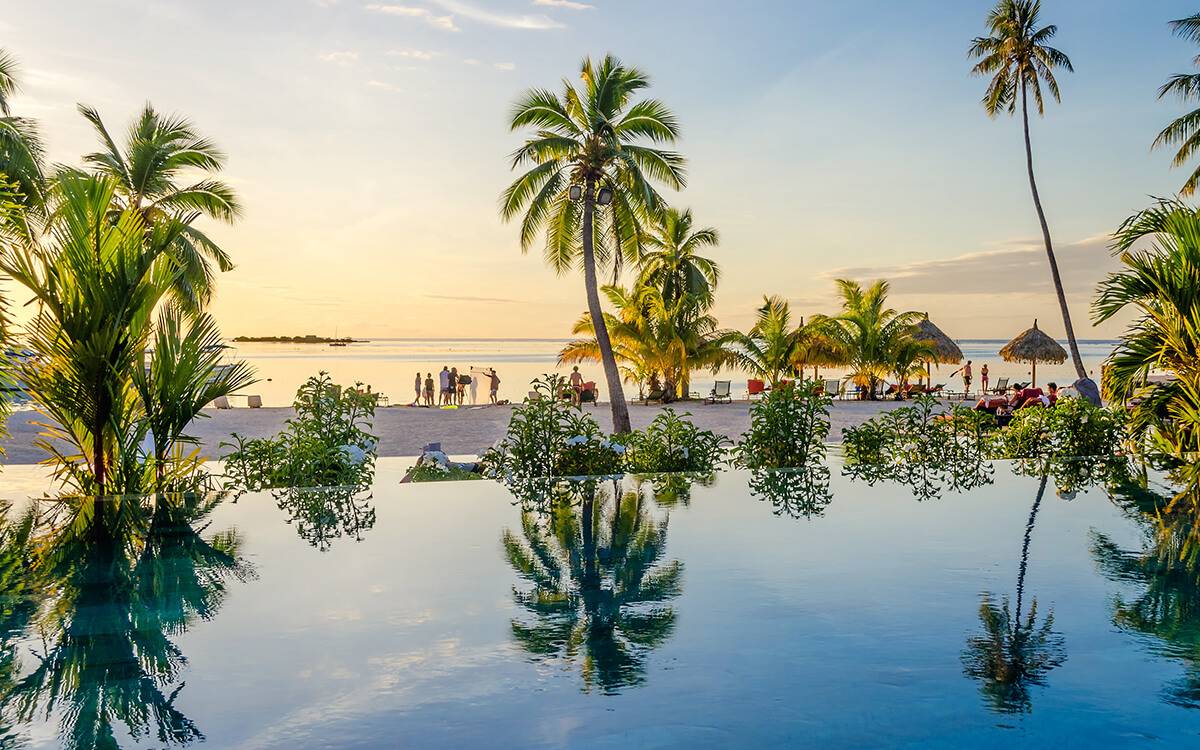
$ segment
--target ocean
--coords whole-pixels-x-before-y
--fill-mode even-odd
[[[291,405],[297,388],[310,376],[326,370],[337,384],[352,385],[357,382],[387,396],[392,404],[409,404],[414,398],[413,382],[416,374],[437,373],[444,366],[459,368],[459,372],[494,367],[501,379],[499,398],[518,401],[528,393],[530,380],[555,371],[566,376],[572,368],[556,365],[557,353],[565,342],[558,339],[380,339],[336,348],[323,344],[235,343],[231,357],[245,360],[255,368],[259,381],[233,399],[234,406],[245,406],[245,396],[258,394],[266,407]],[[1001,360],[998,353],[1007,340],[964,340],[957,342],[967,358],[972,360],[975,376],[972,390],[978,390],[980,366],[987,364],[992,385],[1001,377],[1026,381],[1030,376],[1030,366]],[[733,394],[736,399],[745,392],[747,375],[737,371],[725,371],[715,376],[707,372],[694,372],[690,390],[707,395],[716,379],[733,381]],[[1117,342],[1109,340],[1079,341],[1084,364],[1094,379],[1099,379],[1101,363],[1109,356]],[[1039,385],[1053,380],[1063,384],[1075,381],[1074,370],[1069,361],[1062,365],[1040,364],[1036,372]],[[963,385],[960,376],[949,376],[959,365],[945,365],[933,368],[934,383],[945,383],[957,390]],[[598,364],[579,365],[585,379],[599,382],[602,400],[608,400],[602,370]],[[845,372],[838,369],[820,370],[821,378],[840,376]],[[487,401],[487,383],[479,384],[479,402]],[[637,385],[625,385],[626,398],[637,397]],[[812,377],[811,367],[805,376]]]

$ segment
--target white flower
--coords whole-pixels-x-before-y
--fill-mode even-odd
[[[688,458],[689,457],[689,453],[688,448],[684,447],[680,450],[682,450],[682,454],[684,458]]]
[[[576,435],[566,440],[565,445],[570,446],[582,444],[586,444],[589,440],[584,436],[580,435]]]
[[[449,460],[446,454],[440,451],[429,451],[423,455],[438,464],[445,465]]]
[[[338,452],[342,456],[350,463],[354,465],[362,465],[367,459],[367,455],[365,451],[358,446],[350,445],[344,445],[339,447]]]
[[[626,453],[626,446],[619,444],[610,444],[610,449],[615,453],[619,455]]]
[[[369,453],[374,452],[376,445],[375,441],[368,439],[361,443],[361,447],[365,452]]]

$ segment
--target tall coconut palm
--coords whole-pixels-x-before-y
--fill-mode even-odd
[[[1152,145],[1152,150],[1171,144],[1180,144],[1172,161],[1172,167],[1183,167],[1200,146],[1200,108],[1191,111],[1174,120],[1159,133]],[[1174,94],[1178,100],[1185,102],[1200,99],[1200,73],[1173,75],[1160,89],[1158,95],[1159,100],[1169,94]],[[1200,13],[1168,23],[1174,34],[1193,42],[1200,43]],[[1179,193],[1184,196],[1192,196],[1200,182],[1200,165],[1189,176]],[[1200,55],[1192,62],[1200,67]]]
[[[510,117],[510,129],[535,128],[535,134],[512,155],[512,169],[533,165],[504,191],[500,203],[500,215],[506,222],[522,214],[520,242],[524,253],[540,233],[545,235],[545,259],[560,275],[582,266],[589,311],[593,321],[611,401],[614,432],[631,432],[628,410],[601,305],[596,266],[610,264],[615,274],[623,262],[636,260],[644,243],[646,217],[660,210],[662,201],[650,181],[654,180],[677,190],[685,185],[684,157],[655,146],[672,142],[680,135],[676,117],[658,99],[631,100],[650,84],[648,75],[608,54],[598,65],[586,57],[581,64],[581,88],[565,80],[561,96],[545,89],[528,89],[516,99]]]
[[[886,280],[878,280],[865,290],[855,281],[840,278],[837,282],[842,300],[842,313],[836,317],[818,316],[810,324],[832,342],[835,350],[844,354],[846,364],[851,368],[851,377],[866,389],[869,398],[875,399],[877,387],[887,375],[895,371],[897,350],[911,340],[917,331],[916,323],[923,317],[916,311],[900,312],[886,306],[886,300],[890,285]]]
[[[190,184],[181,184],[180,178],[193,172],[214,173],[223,168],[227,157],[212,141],[202,135],[190,121],[181,117],[161,115],[148,103],[128,130],[123,150],[111,136],[97,111],[82,104],[78,110],[92,125],[101,143],[101,150],[84,156],[85,163],[96,173],[112,177],[117,185],[113,211],[131,210],[140,214],[148,227],[164,219],[177,220],[183,227],[171,250],[182,272],[172,292],[183,308],[195,312],[202,310],[212,297],[216,270],[229,272],[234,266],[232,260],[206,233],[192,225],[201,216],[229,223],[235,222],[243,214],[240,201],[233,189],[221,181],[209,177]]]
[[[1058,31],[1054,24],[1039,28],[1040,0],[1001,0],[987,16],[986,24],[991,36],[974,38],[968,56],[981,59],[971,70],[973,76],[993,76],[981,104],[992,118],[1002,113],[1014,114],[1019,97],[1023,124],[1027,170],[1034,203],[1041,227],[1053,283],[1060,306],[1073,363],[1079,379],[1088,379],[1077,344],[1047,223],[1035,181],[1028,119],[1028,97],[1032,94],[1039,116],[1044,114],[1041,81],[1045,82],[1048,91],[1056,102],[1060,101],[1059,89],[1053,72],[1058,68],[1073,71],[1069,58],[1064,53],[1046,44]]]
[[[694,220],[690,208],[681,210],[673,207],[667,207],[655,217],[646,241],[647,251],[640,260],[639,285],[650,285],[660,290],[664,299],[671,303],[679,302],[686,294],[697,298],[705,308],[711,305],[714,289],[720,279],[721,269],[715,262],[697,254],[704,247],[716,247],[719,241],[718,231],[711,227],[693,229]]]
[[[774,384],[791,369],[803,342],[801,328],[792,326],[789,305],[786,299],[779,296],[764,296],[764,304],[756,311],[756,322],[748,334],[740,335],[736,338],[737,349],[734,360],[738,366],[750,373],[761,377]]]

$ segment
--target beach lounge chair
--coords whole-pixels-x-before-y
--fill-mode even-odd
[[[843,395],[841,389],[841,381],[836,379],[824,380],[824,393],[833,399],[837,399]]]
[[[579,396],[579,402],[580,406],[589,402],[595,405],[597,403],[598,392],[594,381],[583,383]]]
[[[747,400],[757,396],[761,397],[765,393],[767,389],[764,381],[760,379],[749,379],[747,382]]]
[[[941,383],[934,386],[927,388],[925,392],[929,394],[943,395],[944,391],[945,383]]]
[[[233,408],[228,400],[227,396],[219,396],[213,400],[213,406],[217,409],[228,409]]]
[[[992,394],[1002,395],[1008,389],[1009,379],[1008,377],[998,378],[995,384],[995,386],[992,390]]]
[[[663,403],[665,395],[665,391],[661,389],[655,389],[650,391],[643,401],[643,405],[647,405],[653,403]]]
[[[723,401],[728,403],[731,402],[731,381],[716,381],[709,397],[705,399],[704,404],[714,404]]]

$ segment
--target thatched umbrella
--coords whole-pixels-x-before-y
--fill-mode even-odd
[[[916,340],[931,343],[935,350],[939,364],[957,364],[962,361],[964,355],[959,346],[934,324],[929,320],[927,313],[925,318],[917,323],[918,332],[912,337]],[[927,361],[927,376],[928,384],[931,385],[931,364]]]
[[[1061,364],[1067,360],[1067,353],[1060,344],[1048,335],[1038,329],[1036,318],[1033,326],[1011,341],[1000,350],[1000,356],[1007,361],[1028,363],[1032,364],[1032,379],[1031,386],[1036,386],[1036,363],[1041,362],[1051,362],[1057,364]]]
[[[800,343],[796,351],[792,364],[799,369],[801,382],[803,381],[804,369],[809,366],[813,367],[813,380],[819,379],[819,367],[838,367],[845,364],[845,358],[828,337],[819,332],[812,329],[812,323],[807,329],[801,317],[800,328],[802,334]]]

